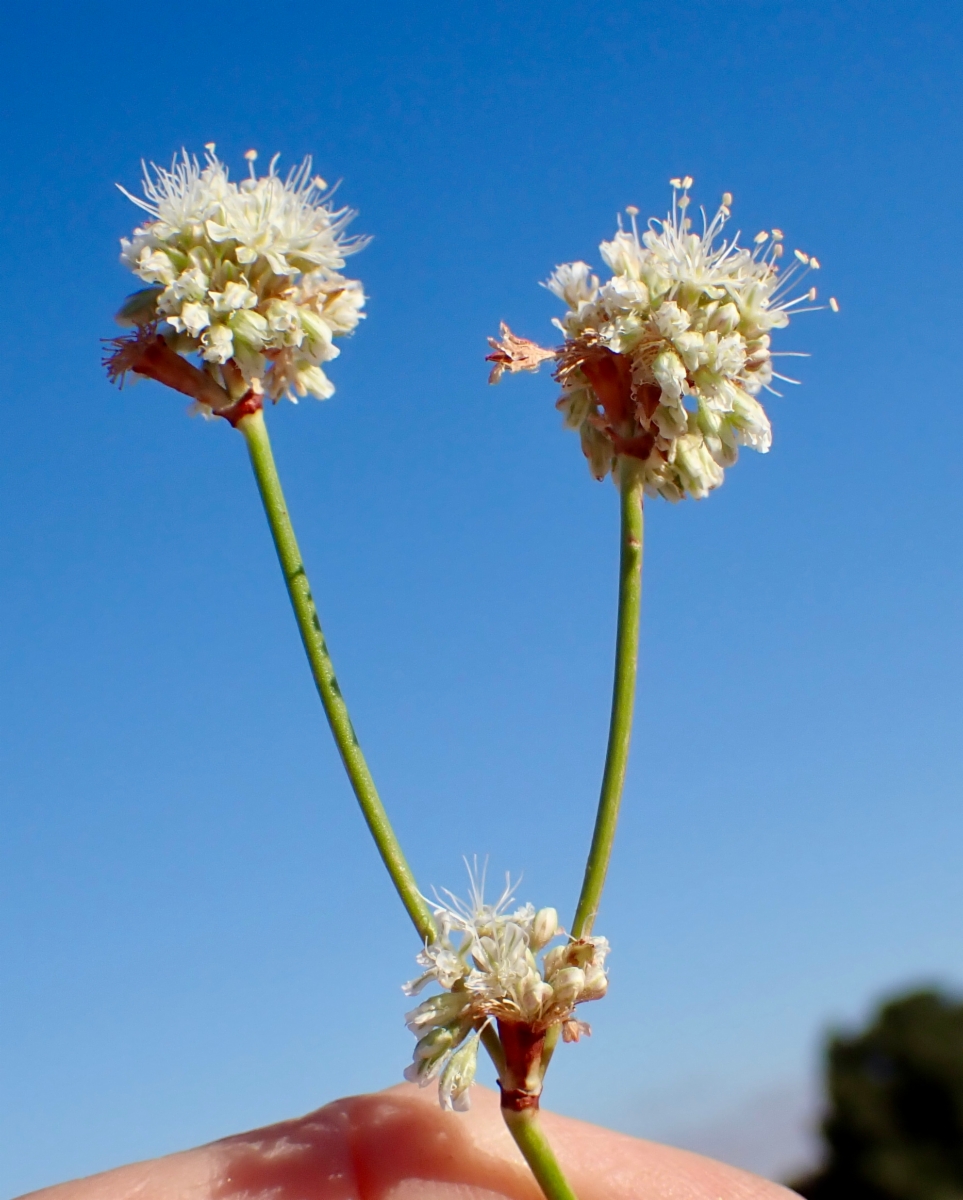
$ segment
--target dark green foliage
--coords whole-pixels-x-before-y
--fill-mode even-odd
[[[866,1031],[855,1037],[832,1037],[827,1052],[829,1114],[822,1125],[828,1152],[825,1169],[791,1186],[810,1200],[963,1200],[963,1006],[934,992],[920,991],[885,1004]]]

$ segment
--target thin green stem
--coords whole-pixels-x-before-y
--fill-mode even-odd
[[[257,411],[239,419],[237,426],[245,437],[252,465],[310,667],[324,710],[351,784],[371,833],[394,885],[420,936],[427,941],[433,940],[436,932],[433,917],[421,895],[390,823],[361,749],[334,671],[283,494],[262,412]]]
[[[542,1077],[544,1077],[558,1044],[559,1039],[561,1032],[561,1027],[558,1023],[549,1028],[546,1034],[544,1045],[542,1050],[540,1068]]]
[[[614,683],[608,742],[597,816],[572,932],[573,937],[588,936],[591,932],[601,899],[614,839],[627,766],[631,738],[637,671],[642,580],[643,534],[644,530],[642,480],[634,460],[624,457],[619,460],[621,527],[620,573]]]
[[[577,1200],[576,1195],[563,1174],[549,1142],[542,1130],[537,1109],[526,1109],[517,1113],[502,1108],[502,1115],[509,1130],[530,1168],[547,1200]]]
[[[481,1040],[491,1059],[499,1076],[504,1074],[506,1067],[505,1054],[497,1032],[491,1024],[486,1024],[481,1033]]]

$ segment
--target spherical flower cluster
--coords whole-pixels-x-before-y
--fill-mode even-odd
[[[405,1078],[424,1086],[438,1076],[441,1106],[465,1111],[469,1106],[468,1090],[474,1077],[479,1037],[486,1024],[494,1020],[527,1025],[535,1034],[560,1024],[564,1041],[576,1041],[591,1029],[574,1018],[575,1005],[604,997],[608,984],[604,963],[609,949],[606,938],[593,937],[567,941],[547,950],[548,944],[564,933],[560,929],[554,908],[535,910],[531,903],[507,912],[514,899],[511,882],[495,905],[484,903],[482,881],[472,872],[470,900],[466,903],[446,892],[450,905],[434,904],[438,935],[417,957],[425,972],[404,987],[405,994],[414,995],[433,982],[444,990],[428,998],[406,1015],[406,1024],[418,1039],[411,1065],[405,1070]]]
[[[158,325],[166,343],[179,354],[199,354],[206,372],[230,392],[236,379],[277,401],[282,395],[328,397],[335,390],[320,365],[339,355],[333,339],[355,330],[365,301],[361,284],[340,274],[347,255],[361,249],[365,240],[345,237],[344,230],[354,215],[349,209],[332,210],[325,181],[312,175],[309,157],[282,179],[276,173],[276,155],[264,177],[255,176],[256,151],[247,152],[251,175],[235,184],[209,143],[203,167],[185,152],[168,169],[144,166],[143,199],[124,193],[152,218],[122,241],[121,259],[148,287],[130,298],[118,318],[152,334]],[[129,353],[119,366],[126,370]]]
[[[817,299],[814,286],[791,296],[805,273],[820,268],[817,260],[797,249],[786,271],[778,264],[784,252],[783,233],[777,229],[756,235],[752,250],[720,237],[730,216],[731,196],[727,193],[711,222],[703,215],[702,233],[694,232],[689,215],[691,177],[672,180],[673,208],[663,221],[652,220],[640,237],[634,208],[630,208],[631,229],[622,229],[599,249],[613,275],[603,285],[583,261],[560,265],[544,285],[570,309],[556,324],[566,337],[563,346],[551,353],[504,330],[502,341],[492,340],[493,383],[506,371],[537,369],[540,359],[554,357],[562,394],[558,404],[568,427],[578,430],[593,474],[601,480],[625,456],[639,462],[646,491],[676,501],[687,495],[701,499],[723,482],[724,468],[735,463],[740,445],[765,453],[771,445],[771,423],[756,396],[782,376],[773,370],[770,333],[789,324],[790,314]]]

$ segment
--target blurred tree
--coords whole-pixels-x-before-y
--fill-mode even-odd
[[[866,1031],[854,1037],[832,1036],[827,1049],[828,1114],[823,1123],[828,1159],[822,1171],[789,1185],[809,1200],[963,1200],[963,1005],[932,991],[918,991],[884,1004]]]

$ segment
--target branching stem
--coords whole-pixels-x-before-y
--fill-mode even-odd
[[[312,674],[344,766],[370,831],[400,897],[420,936],[427,942],[436,936],[435,921],[420,893],[387,816],[359,744],[331,662],[277,472],[262,411],[258,409],[240,417],[235,424],[245,437],[254,473]],[[507,1126],[547,1200],[577,1200],[540,1125],[537,1105],[517,1111],[501,1110]],[[509,1074],[502,1040],[490,1025],[481,1037],[501,1077]],[[622,662],[624,592],[626,547],[623,538],[623,591],[620,602],[618,662]],[[610,832],[596,892],[600,893],[611,844]],[[624,753],[615,802],[616,812],[624,771]],[[550,1053],[542,1060],[539,1055],[539,1074],[543,1073]],[[632,685],[637,644],[637,632],[632,654]],[[631,724],[631,696],[626,720]],[[593,854],[600,836],[597,825]],[[639,506],[639,539],[641,535],[641,510]],[[638,626],[638,598],[634,605]],[[614,813],[609,820],[614,833]],[[606,781],[611,770],[607,759]],[[623,516],[627,504],[623,493]],[[616,697],[620,696],[617,674]],[[610,736],[609,759],[613,754]],[[603,784],[603,800],[608,793]]]

